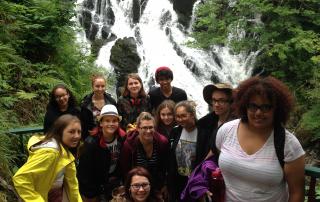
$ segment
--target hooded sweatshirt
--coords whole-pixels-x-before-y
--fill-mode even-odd
[[[155,184],[156,189],[161,189],[165,183],[167,170],[167,160],[169,156],[169,144],[167,138],[155,131],[153,137],[154,150],[156,149],[157,162],[156,163],[156,169],[152,169],[152,170],[144,165],[138,165],[137,159],[138,149],[143,148],[141,143],[138,137],[139,133],[136,129],[133,131],[129,132],[122,148],[120,156],[120,164],[123,176],[126,176],[129,171],[133,168],[137,166],[142,166],[146,168],[150,173],[152,177]]]

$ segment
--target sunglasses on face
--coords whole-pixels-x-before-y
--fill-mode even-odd
[[[266,104],[258,105],[254,103],[249,103],[247,107],[247,110],[251,112],[255,112],[259,110],[264,113],[269,112],[272,108],[273,110],[273,106],[270,104]]]

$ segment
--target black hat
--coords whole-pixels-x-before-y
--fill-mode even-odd
[[[203,97],[206,102],[210,105],[211,103],[212,98],[212,94],[215,90],[219,89],[220,90],[225,90],[227,92],[232,92],[233,88],[230,84],[223,83],[219,83],[217,84],[210,84],[204,87],[203,92]]]

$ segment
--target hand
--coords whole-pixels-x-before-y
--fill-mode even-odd
[[[128,123],[130,124],[127,125],[126,132],[130,132],[136,129],[136,124],[135,123],[133,124]]]
[[[167,198],[168,200],[168,191],[167,186],[163,186],[160,191],[164,201],[166,201]]]
[[[211,202],[212,193],[209,191],[208,191],[204,194],[203,195],[200,199],[199,198],[200,202],[205,202],[206,200],[205,201],[206,197],[210,199]]]

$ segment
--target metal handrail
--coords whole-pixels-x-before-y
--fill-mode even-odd
[[[25,150],[23,142],[23,136],[21,135],[28,134],[39,133],[43,133],[43,127],[39,126],[35,126],[37,127],[29,127],[21,128],[9,129],[11,130],[7,131],[7,134],[20,135],[19,138],[20,142],[21,152],[25,153]]]
[[[313,166],[309,165],[306,165],[305,168],[305,176],[311,177],[310,178],[309,189],[306,195],[308,198],[307,202],[314,202],[318,201],[316,198],[316,194],[315,190],[316,186],[316,182],[317,178],[320,178],[320,168],[318,167]],[[11,134],[20,135],[20,143],[22,147],[22,150],[24,153],[23,136],[21,135],[26,134],[39,133],[43,133],[43,127],[29,127],[25,128],[22,128],[10,129],[7,133]]]

